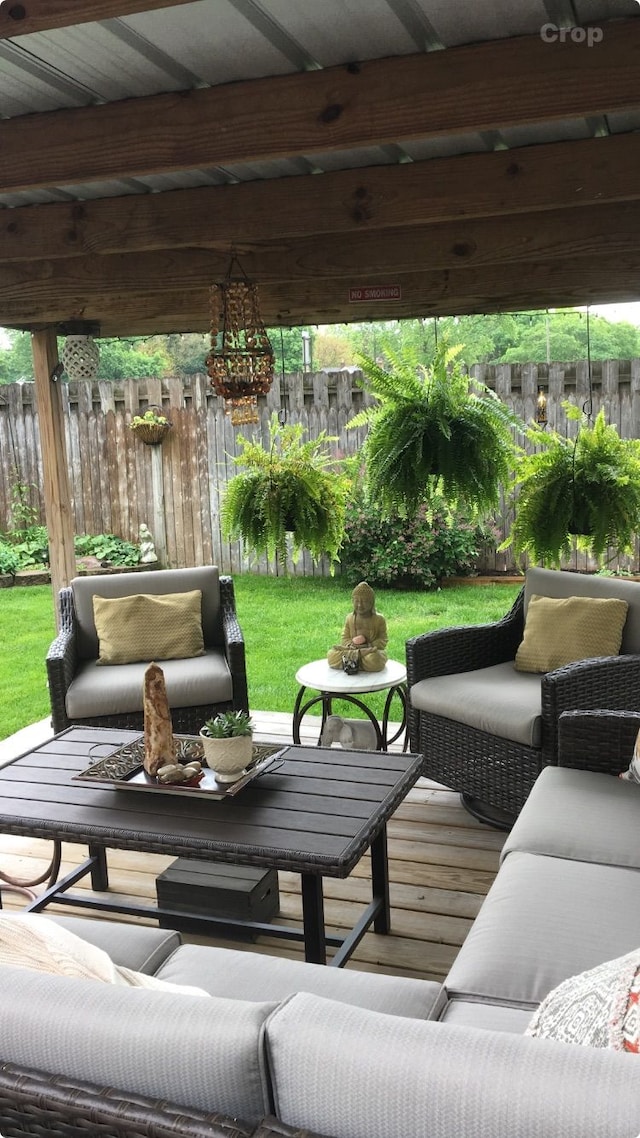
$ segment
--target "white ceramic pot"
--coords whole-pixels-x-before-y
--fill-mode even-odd
[[[243,773],[252,758],[252,736],[239,736],[227,738],[211,738],[200,730],[200,736],[203,744],[204,760],[209,768],[213,770],[219,782],[232,782],[237,780]]]

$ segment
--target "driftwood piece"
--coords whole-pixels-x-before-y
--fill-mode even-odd
[[[146,772],[155,777],[161,766],[175,763],[176,749],[163,669],[152,662],[145,671],[143,693],[144,727],[144,755],[143,764]]]

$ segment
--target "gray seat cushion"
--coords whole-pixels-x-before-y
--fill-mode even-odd
[[[151,975],[155,974],[160,965],[179,947],[181,940],[180,933],[151,926],[114,921],[52,915],[46,912],[47,918],[55,921],[83,940],[105,951],[116,965]]]
[[[640,869],[640,786],[605,774],[550,766],[543,770],[536,781],[525,806],[507,839],[501,855],[502,861],[515,850],[575,860]]]
[[[640,1084],[637,1079],[637,1057],[594,1048],[582,1048],[513,1034],[384,1015],[302,993],[280,1006],[267,1023],[266,1034],[270,1068],[274,1084],[276,1113],[284,1123],[340,1138],[560,1138],[630,1138],[638,1133],[640,1122]]]
[[[531,1020],[532,1014],[530,1009],[515,1008],[507,1005],[458,999],[453,999],[446,1003],[440,1016],[440,1022],[495,1031],[504,1031],[523,1035]]]
[[[25,968],[1,967],[2,1013],[0,1017],[0,1061],[12,1062],[136,1094],[142,1094],[211,1112],[219,1111],[254,1124],[271,1108],[264,1058],[264,1024],[275,1005],[136,989],[64,976],[49,976]]]
[[[392,1014],[426,1019],[432,1014],[442,987],[434,982],[347,969],[340,969],[272,956],[223,948],[183,945],[159,968],[158,977],[176,983],[195,983],[212,994],[238,999],[279,1001],[299,991],[310,992],[347,1003]]]
[[[143,705],[143,678],[148,662],[99,667],[95,660],[88,660],[81,664],[66,693],[66,711],[70,720],[140,711]],[[208,649],[205,655],[183,660],[166,660],[160,662],[165,678],[170,707],[188,707],[232,701],[232,677],[222,650]]]
[[[441,716],[494,735],[536,748],[541,747],[541,676],[536,674],[516,672],[513,661],[481,669],[450,675],[432,677],[419,681],[410,688],[410,702],[416,709]]]
[[[553,988],[567,978],[636,949],[640,944],[640,872],[634,869],[596,865],[578,861],[514,852],[506,859],[445,981],[448,995],[476,997],[486,1001],[534,1007]]]

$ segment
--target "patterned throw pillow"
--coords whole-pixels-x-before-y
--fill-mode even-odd
[[[117,598],[93,597],[94,618],[99,641],[99,665],[116,665],[135,662],[191,658],[205,654],[202,626],[202,590],[193,590],[188,592],[161,594],[136,594]]]
[[[633,1052],[640,1052],[640,948],[624,956],[604,963],[590,970],[567,979],[547,995],[534,1015],[526,1031],[526,1035],[580,1045]]]
[[[597,657],[619,655],[623,630],[628,610],[627,602],[618,598],[569,597],[551,598],[533,594],[529,599],[523,639],[516,653],[515,669],[523,672],[540,673],[551,671],[574,661]]]

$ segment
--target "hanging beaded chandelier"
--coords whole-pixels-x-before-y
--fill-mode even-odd
[[[207,371],[214,391],[225,400],[225,412],[230,414],[231,422],[236,425],[258,421],[257,396],[268,393],[274,377],[274,358],[272,348],[259,312],[257,286],[250,281],[242,269],[236,255],[232,254],[228,272],[223,282],[215,284],[210,289],[211,317],[211,349],[206,358]],[[234,264],[238,271],[233,275]]]

